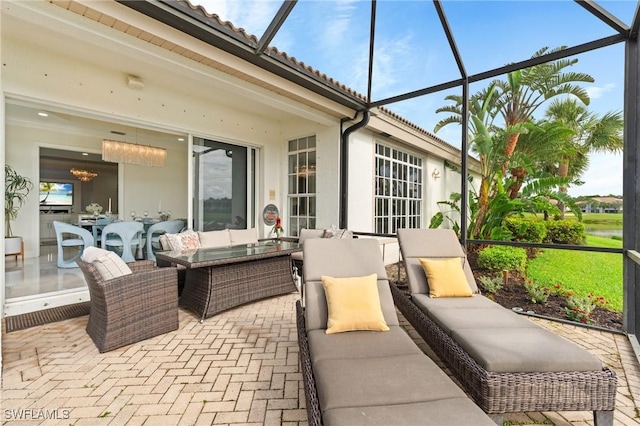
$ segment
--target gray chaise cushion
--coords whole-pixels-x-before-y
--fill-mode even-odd
[[[322,330],[313,330],[308,332],[309,345],[311,349],[311,360],[314,365],[318,361],[328,359],[348,359],[365,358],[373,356],[380,357],[385,357],[401,355],[411,355],[422,354],[421,350],[416,346],[406,332],[398,326],[391,326],[389,331],[384,332],[368,331],[357,331],[328,335]]]
[[[375,239],[312,239],[307,241],[303,247],[304,254],[309,251],[319,253],[315,256],[306,256],[303,264],[305,281],[304,285],[306,326],[308,331],[327,328],[327,307],[326,298],[321,280],[322,275],[340,278],[357,277],[377,273],[378,277],[378,289],[382,310],[388,327],[399,325],[398,319],[381,255],[379,245]],[[347,263],[344,259],[350,259]]]
[[[323,418],[324,425],[375,426],[413,426],[417,425],[430,426],[455,425],[496,426],[494,422],[488,417],[469,399],[453,398],[433,401],[405,404],[341,408],[325,411]]]
[[[452,330],[465,329],[494,329],[517,328],[536,328],[538,326],[525,318],[502,307],[493,309],[479,308],[480,309],[470,308],[466,309],[448,308],[435,309],[427,312],[428,317],[438,324],[447,334],[452,335]]]
[[[429,290],[426,276],[418,259],[421,258],[434,259],[451,258],[455,257],[466,258],[466,255],[452,230],[442,229],[399,229],[397,233],[399,239],[401,239],[401,250],[405,265],[408,285],[411,293],[428,294]],[[471,289],[475,293],[479,292],[476,282],[468,262],[464,262],[464,271]]]
[[[375,357],[373,353],[370,358],[348,359],[330,359],[316,362],[313,367],[320,404],[324,410],[349,407],[403,404],[459,397],[465,398],[464,392],[452,382],[450,378],[423,354],[387,357]],[[354,383],[358,384],[356,389]]]
[[[534,328],[519,329],[515,328],[465,329],[454,330],[451,337],[480,365],[487,371],[496,372],[542,372],[597,371],[602,369],[601,361],[580,347],[534,324]]]
[[[472,297],[450,297],[432,298],[425,294],[412,294],[411,296],[414,303],[420,307],[424,312],[434,309],[459,308],[457,309],[465,308],[463,309],[471,308],[478,309],[485,308],[489,309],[502,308],[501,306],[484,296],[477,294]]]

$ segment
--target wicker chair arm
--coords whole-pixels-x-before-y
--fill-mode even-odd
[[[174,288],[177,296],[177,268],[172,268],[154,268],[150,270],[131,274],[109,280],[104,282],[104,292],[107,299],[113,297],[126,299],[131,294],[139,294],[141,289],[143,294],[151,292],[155,290],[167,288],[168,289]]]
[[[155,265],[153,261],[149,260],[140,260],[142,261],[131,262],[127,263],[127,266],[131,269],[134,274],[145,271],[151,270],[155,268]]]

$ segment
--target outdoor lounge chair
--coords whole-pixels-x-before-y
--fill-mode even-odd
[[[309,425],[475,425],[493,425],[492,421],[414,342],[399,324],[378,242],[370,238],[348,239],[328,239],[318,238],[305,241],[304,248],[305,305],[297,301],[297,327]],[[343,312],[348,317],[356,310],[354,324],[346,325],[349,330],[332,334],[328,328],[330,308],[323,283],[327,276],[334,277],[335,289],[346,289],[350,294],[347,300],[340,295],[331,299],[338,306],[349,300],[360,306],[366,300],[373,309],[363,311],[346,302]],[[381,316],[389,329],[379,329]],[[357,283],[365,277],[364,286]],[[332,329],[336,317],[332,317]]]
[[[157,268],[152,261],[140,261],[127,264],[133,274],[105,280],[93,264],[77,258],[77,262],[84,275],[90,292],[90,314],[86,330],[101,353],[109,351],[162,334],[178,329],[178,304],[177,271],[175,267]]]
[[[503,413],[535,411],[594,411],[595,425],[612,425],[616,393],[616,377],[614,372],[602,365],[601,361],[583,349],[521,316],[480,295],[464,252],[454,231],[440,229],[399,229],[397,234],[408,280],[408,293],[392,285],[392,290],[396,306],[449,368],[480,407],[501,425]],[[430,285],[420,260],[440,261],[453,258],[459,259],[458,268],[462,268],[461,282],[466,278],[472,297],[430,297]]]

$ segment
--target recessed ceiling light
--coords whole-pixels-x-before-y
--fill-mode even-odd
[[[83,156],[87,156],[90,155],[86,152],[83,152],[82,154]]]
[[[181,137],[177,139],[179,140],[177,141],[181,141],[181,142],[185,140],[185,139]]]
[[[48,117],[49,115],[48,113],[44,112],[38,112],[38,115],[42,117]]]

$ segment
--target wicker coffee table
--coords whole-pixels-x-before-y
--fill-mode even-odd
[[[269,240],[251,244],[186,251],[163,251],[155,253],[159,265],[183,265],[186,269],[185,285],[179,300],[180,305],[192,310],[201,317],[201,322],[208,317],[237,306],[265,298],[292,292],[297,290],[294,280],[292,264],[290,254],[302,249],[298,243],[287,241],[277,241]]]

